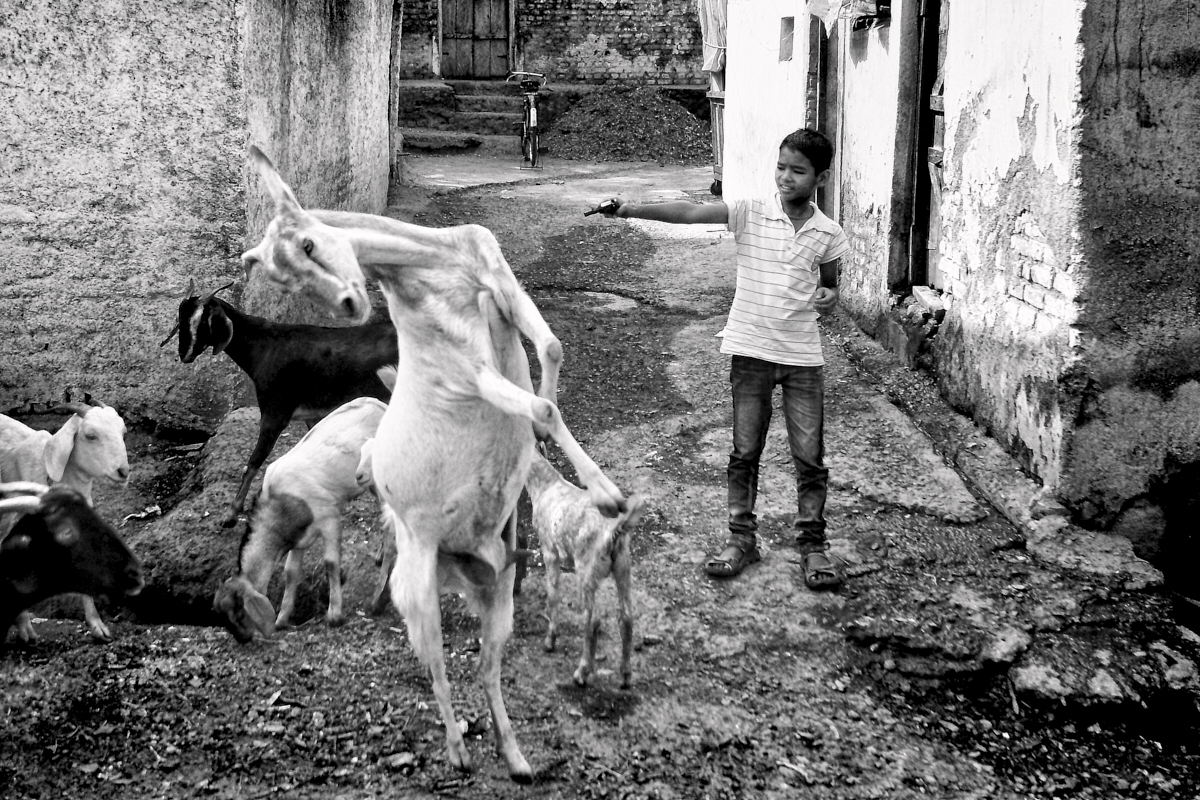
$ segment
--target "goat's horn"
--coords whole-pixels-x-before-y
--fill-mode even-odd
[[[234,285],[237,281],[232,281],[219,288],[214,290],[204,297],[200,304],[202,306],[207,304],[217,293]]]
[[[46,485],[34,482],[26,481],[19,481],[15,482],[0,483],[0,495],[4,495],[31,494],[39,497],[49,489]]]
[[[184,296],[185,299],[196,296],[195,286],[194,282],[194,278],[189,278],[189,284]]]
[[[179,323],[177,322],[168,335],[160,344],[160,348],[166,345],[175,335],[179,331],[180,327]]]

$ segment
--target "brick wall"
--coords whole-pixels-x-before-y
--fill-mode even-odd
[[[700,70],[702,42],[695,0],[509,0],[517,4],[515,38],[518,64],[525,69],[549,74],[552,81],[628,85],[707,85],[707,76]],[[417,79],[434,77],[433,56],[437,43],[438,0],[419,0],[405,3],[400,78]]]

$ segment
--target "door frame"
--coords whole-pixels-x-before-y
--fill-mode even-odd
[[[505,0],[507,20],[507,56],[509,70],[517,69],[516,36],[516,8],[517,0]],[[432,48],[432,71],[439,78],[444,78],[442,71],[442,53],[444,45],[444,11],[443,7],[445,0],[438,0],[437,9],[436,38],[436,46]]]

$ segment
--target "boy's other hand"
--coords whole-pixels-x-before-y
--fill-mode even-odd
[[[619,208],[623,205],[623,201],[617,198],[612,198],[602,202],[598,205],[585,213],[584,216],[587,216],[598,213],[607,218],[611,218],[615,217]]]
[[[839,298],[839,293],[836,288],[824,287],[819,287],[814,294],[813,299],[813,305],[816,311],[821,314],[829,314],[836,308]]]

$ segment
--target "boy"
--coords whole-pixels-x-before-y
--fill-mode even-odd
[[[797,473],[798,509],[793,524],[802,558],[806,585],[813,589],[834,589],[842,583],[840,567],[825,554],[824,508],[828,485],[823,448],[823,361],[817,317],[836,308],[839,259],[849,251],[849,243],[840,226],[822,213],[811,200],[816,190],[827,182],[834,149],[826,136],[807,128],[786,135],[780,146],[776,170],[777,195],[767,198],[701,204],[681,201],[638,206],[615,199],[597,209],[606,217],[635,218],[673,223],[724,223],[735,236],[737,256],[736,293],[722,337],[721,352],[732,356],[730,377],[734,409],[733,446],[727,471],[730,534],[723,550],[706,563],[706,572],[713,577],[732,578],[760,558],[756,541],[757,519],[754,513],[760,459],[768,429],[774,385],[782,386],[783,408],[791,453]]]

